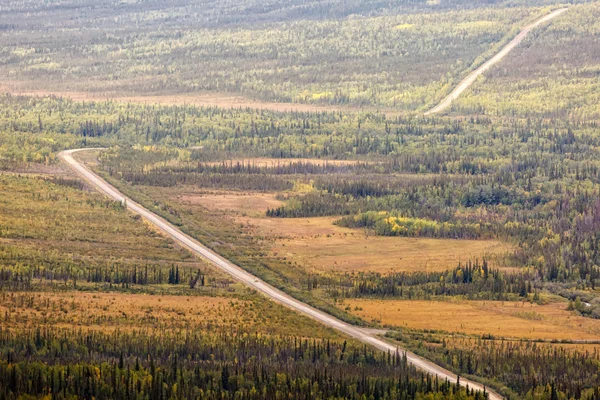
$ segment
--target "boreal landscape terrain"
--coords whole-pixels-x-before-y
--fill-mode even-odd
[[[600,399],[600,2],[532,0],[198,0],[2,0],[0,8],[0,399],[322,399],[541,400]]]

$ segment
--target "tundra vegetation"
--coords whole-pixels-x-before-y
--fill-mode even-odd
[[[313,1],[212,3],[61,0],[45,3],[8,1],[0,7],[0,69],[5,77],[0,106],[0,398],[38,397],[73,398],[405,398],[482,399],[486,397],[410,368],[403,354],[380,354],[258,296],[158,234],[140,218],[92,191],[60,163],[56,153],[67,148],[105,147],[77,156],[119,189],[225,257],[291,295],[350,323],[388,329],[387,338],[453,371],[484,383],[511,399],[600,399],[600,252],[600,170],[597,97],[598,5],[581,1],[553,23],[540,28],[451,106],[450,116],[421,116],[421,112],[446,95],[454,83],[500,48],[522,26],[556,6],[545,1],[493,2],[439,2]],[[230,99],[258,107],[223,107]]]

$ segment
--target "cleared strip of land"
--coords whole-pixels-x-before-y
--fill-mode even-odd
[[[450,107],[453,101],[457,99],[461,94],[475,82],[477,78],[494,65],[501,61],[505,56],[524,40],[531,30],[544,23],[551,20],[565,12],[568,8],[562,8],[551,12],[528,25],[523,28],[519,34],[490,59],[472,72],[457,85],[448,96],[447,96],[436,106],[424,114],[427,115],[438,113],[443,111]]]
[[[42,97],[54,96],[68,99],[78,102],[100,102],[109,101],[123,103],[150,105],[175,106],[216,107],[227,109],[234,108],[275,111],[273,112],[288,112],[311,113],[336,112],[356,113],[363,112],[381,112],[390,117],[402,115],[402,111],[384,107],[373,106],[363,107],[347,105],[334,105],[298,103],[290,103],[271,101],[264,101],[250,98],[239,95],[233,95],[214,92],[204,92],[184,94],[144,95],[123,95],[118,93],[62,91],[40,89],[34,90],[21,88],[19,84],[0,84],[0,93],[7,93],[15,96]]]
[[[94,187],[114,200],[125,203],[130,210],[138,214],[155,226],[163,233],[198,256],[202,257],[249,287],[290,308],[314,319],[349,336],[383,351],[392,353],[398,351],[398,347],[379,338],[370,331],[362,329],[339,320],[296,299],[277,289],[212,251],[162,218],[148,210],[124,195],[97,175],[73,158],[73,153],[86,149],[75,149],[62,152],[59,155],[72,169]],[[403,350],[406,354],[407,360],[416,367],[428,373],[433,374],[454,383],[458,379],[455,374],[435,364],[408,351]],[[460,379],[460,383],[475,389],[483,391],[484,385],[465,379]],[[502,396],[488,389],[489,400],[501,400]]]

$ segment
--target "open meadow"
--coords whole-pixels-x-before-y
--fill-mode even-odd
[[[320,217],[285,219],[264,217],[268,209],[279,207],[284,203],[274,193],[217,191],[204,192],[184,187],[172,195],[172,200],[179,201],[187,205],[198,204],[209,209],[218,211],[231,218],[234,223],[241,224],[270,245],[271,254],[293,261],[310,273],[362,272],[378,272],[443,271],[456,266],[459,263],[478,258],[494,259],[498,256],[504,256],[513,249],[510,244],[495,240],[463,240],[424,238],[384,237],[369,235],[368,231],[361,231],[334,225],[335,217]]]
[[[566,302],[555,302],[540,305],[527,302],[505,301],[474,301],[455,299],[425,301],[421,300],[390,300],[346,299],[338,306],[351,309],[364,319],[373,321],[384,326],[432,331],[442,331],[446,333],[473,335],[481,337],[487,336],[510,339],[580,340],[598,341],[600,334],[600,321],[574,315],[568,310]]]

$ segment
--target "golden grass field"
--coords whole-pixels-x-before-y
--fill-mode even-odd
[[[491,260],[491,265],[498,266],[494,261],[494,256],[507,252],[511,246],[496,240],[462,240],[395,237],[369,237],[361,232],[353,235],[337,234],[331,236],[301,237],[279,240],[274,243],[273,252],[291,258],[315,272],[375,272],[386,273],[404,271],[441,271],[455,267],[461,262],[486,257]],[[310,221],[316,225],[317,221]]]
[[[54,326],[90,329],[107,331],[133,329],[181,329],[208,330],[216,326],[225,326],[234,329],[242,328],[265,333],[311,337],[332,337],[336,335],[333,331],[305,317],[290,312],[282,306],[254,295],[243,299],[232,297],[157,295],[118,293],[86,292],[70,291],[52,293],[44,292],[0,293],[0,312],[3,326]]]
[[[497,337],[560,340],[598,340],[600,336],[600,320],[577,316],[566,310],[567,304],[563,302],[540,305],[523,302],[475,301],[459,300],[455,301],[387,300],[355,299],[346,299],[339,307],[347,308],[367,321],[377,321],[383,325],[430,330],[442,330],[447,332],[479,335],[490,334]]]
[[[152,192],[160,198],[184,205],[191,214],[202,209],[208,209],[215,215],[224,217],[221,221],[244,226],[243,232],[251,232],[270,248],[271,254],[283,258],[312,272],[326,272],[375,271],[381,272],[427,270],[444,270],[455,266],[459,262],[488,255],[499,256],[492,265],[501,267],[502,255],[511,250],[510,245],[494,240],[459,240],[368,236],[366,232],[332,225],[336,217],[312,218],[268,218],[263,214],[267,209],[281,205],[276,193],[258,193],[203,189],[187,186],[174,189],[152,188]],[[475,335],[489,334],[504,338],[596,340],[600,337],[600,321],[577,316],[566,310],[567,304],[563,302],[541,305],[519,302],[468,301],[459,299],[455,301],[422,301],[353,299],[337,305],[361,318],[384,325]],[[252,318],[256,326],[276,321],[276,326],[289,325],[284,319],[275,320],[244,311],[241,316],[221,305],[216,315],[227,323],[253,326],[244,318]],[[180,313],[194,315],[191,310],[180,305]],[[176,319],[169,323],[177,324]]]
[[[225,213],[241,224],[250,227],[251,231],[264,239],[271,249],[273,255],[281,256],[295,261],[311,272],[366,272],[371,271],[384,273],[402,271],[439,271],[455,267],[458,263],[477,258],[489,257],[493,266],[502,267],[501,258],[493,258],[509,252],[512,248],[509,244],[496,240],[465,240],[369,236],[363,231],[332,225],[338,217],[289,218],[268,218],[264,216],[267,209],[280,206],[282,202],[276,199],[276,193],[257,193],[222,191],[202,191],[197,189],[187,188],[175,196],[176,200],[186,204],[200,205],[209,209]]]

